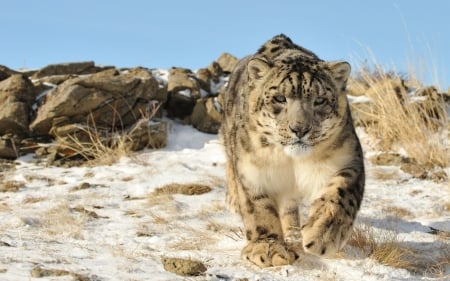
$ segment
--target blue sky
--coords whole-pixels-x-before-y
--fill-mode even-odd
[[[312,50],[324,60],[348,60],[356,69],[359,62],[375,60],[386,68],[405,72],[411,64],[422,79],[430,83],[438,82],[445,91],[450,84],[450,1],[444,0],[422,1],[417,0],[337,1],[264,0],[190,1],[179,0],[133,1],[80,0],[76,1],[54,0],[27,1],[21,0],[0,0],[0,64],[13,68],[39,68],[52,63],[93,60],[98,64],[122,67],[142,66],[152,68],[167,68],[178,66],[194,69],[205,67],[224,51],[239,57],[254,53],[261,44],[274,35],[284,33],[300,45]]]

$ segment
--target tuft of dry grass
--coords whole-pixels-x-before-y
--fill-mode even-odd
[[[349,245],[360,249],[367,256],[375,260],[384,265],[399,268],[406,269],[413,272],[417,272],[419,268],[415,261],[417,257],[416,253],[413,249],[403,246],[399,241],[396,233],[384,231],[385,232],[375,232],[372,228],[365,226],[355,228],[352,236],[348,242]]]
[[[410,217],[412,216],[412,213],[408,210],[404,208],[395,206],[385,206],[387,207],[383,207],[383,212],[389,215],[401,218]]]
[[[152,194],[156,196],[163,195],[183,194],[184,195],[199,195],[210,192],[212,190],[210,186],[206,185],[193,183],[187,184],[171,183],[173,184],[168,184],[162,187],[156,188],[154,192]]]
[[[399,268],[405,269],[414,273],[435,278],[441,278],[444,280],[449,277],[448,273],[448,269],[450,265],[450,247],[447,241],[434,243],[427,246],[422,245],[420,250],[411,247],[399,240],[397,234],[393,232],[383,231],[376,231],[372,228],[368,226],[360,226],[355,228],[352,236],[348,242],[349,245],[361,250],[364,255],[379,262],[384,265]]]
[[[96,127],[84,126],[80,126],[77,134],[68,135],[63,138],[57,136],[57,143],[60,151],[62,150],[64,155],[71,157],[78,155],[94,164],[106,164],[106,165],[114,163],[122,157],[130,155],[132,151],[130,143],[131,140],[127,134],[117,134],[114,136],[105,136],[105,132],[100,132]]]
[[[67,236],[77,238],[82,238],[82,231],[87,220],[88,216],[82,213],[75,211],[66,203],[63,203],[51,209],[42,214],[41,226],[46,230],[49,235],[58,236]]]
[[[16,181],[12,180],[14,181],[7,181],[0,183],[0,192],[17,192],[26,185],[25,184],[25,183],[20,181]]]
[[[370,170],[371,174],[376,178],[380,180],[392,180],[398,178],[399,174],[397,170],[391,170],[377,169],[375,168]]]
[[[357,89],[362,88],[365,94],[371,101],[367,106],[361,107],[352,106],[352,109],[356,115],[364,115],[363,121],[368,133],[375,137],[379,142],[380,149],[387,151],[402,147],[418,164],[445,167],[449,165],[450,155],[445,143],[448,118],[444,109],[444,102],[439,96],[431,94],[420,98],[412,99],[408,93],[411,84],[415,88],[422,86],[413,78],[405,79],[395,72],[387,72],[377,65],[373,71],[368,67],[362,67],[353,82],[353,87]]]
[[[428,275],[435,278],[439,278],[442,280],[449,280],[450,278],[450,273],[449,275],[448,270],[450,267],[450,247],[446,247],[446,248],[441,250],[441,254],[432,264],[428,265],[426,269],[425,270],[425,275]]]
[[[41,266],[37,266],[32,269],[30,273],[32,277],[37,278],[53,277],[70,276],[74,280],[83,281],[87,281],[91,280],[91,278],[87,276],[73,272],[65,270],[60,269],[42,268]]]
[[[137,120],[136,127],[127,130],[123,128],[120,130],[117,129],[117,124],[111,124],[111,128],[99,128],[92,113],[87,118],[86,124],[73,125],[69,130],[70,134],[66,132],[61,136],[55,131],[57,143],[58,152],[68,158],[80,156],[94,165],[102,164],[107,165],[113,164],[120,158],[131,155],[138,145],[141,140],[137,129],[139,124],[144,125],[149,123],[157,113],[161,104],[152,105],[152,109],[147,112],[141,112],[141,119]],[[165,140],[162,140],[158,133],[153,131],[146,133],[150,134],[149,142],[146,147],[159,148],[165,146]]]

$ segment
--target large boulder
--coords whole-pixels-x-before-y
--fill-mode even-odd
[[[162,97],[158,96],[158,84],[149,71],[139,70],[120,73],[113,69],[86,76],[72,78],[59,85],[45,96],[45,100],[38,110],[35,118],[30,127],[34,135],[55,135],[59,126],[71,124],[88,124],[102,130],[108,130],[123,129],[133,124],[153,106],[155,100],[162,102]]]
[[[34,103],[35,99],[34,89],[33,85],[29,79],[20,74],[13,74],[8,78],[0,82],[0,135],[11,134],[20,137],[25,137],[29,135],[29,124],[30,106]]]

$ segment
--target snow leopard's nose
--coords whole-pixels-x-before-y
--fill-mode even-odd
[[[307,133],[311,131],[311,126],[306,126],[294,125],[296,126],[289,125],[289,129],[299,138],[300,138],[304,137]]]

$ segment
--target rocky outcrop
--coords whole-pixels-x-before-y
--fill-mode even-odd
[[[195,127],[201,131],[209,133],[217,133],[221,120],[221,115],[217,99],[212,99],[218,96],[223,89],[227,82],[228,76],[239,60],[228,53],[223,53],[217,60],[213,62],[206,68],[199,69],[195,73],[189,69],[177,68],[173,68],[169,70],[168,86],[167,90],[168,94],[168,100],[166,106],[168,117],[182,119],[187,123],[191,122]]]
[[[39,107],[34,120],[29,127],[34,135],[51,135],[55,137],[58,127],[70,124],[86,123],[98,128],[111,129],[125,128],[135,123],[152,105],[152,101],[158,101],[158,84],[148,71],[135,71],[122,74],[112,69],[89,76],[69,79],[52,90],[45,97],[45,102]]]
[[[18,72],[0,65],[0,158],[14,158],[23,153],[33,151],[43,142],[51,141],[54,146],[40,149],[38,154],[51,154],[54,159],[71,157],[77,153],[76,143],[88,143],[94,140],[104,146],[116,146],[123,143],[131,150],[139,150],[145,148],[157,148],[167,145],[167,124],[161,119],[164,109],[168,118],[179,119],[203,132],[217,134],[222,120],[222,105],[224,91],[229,76],[239,60],[228,53],[224,53],[206,67],[194,71],[185,68],[175,67],[168,70],[151,70],[144,68],[120,69],[98,66],[93,62],[66,63],[49,65],[39,70],[24,72]],[[391,96],[402,105],[413,105],[426,117],[432,117],[440,127],[442,120],[447,118],[446,107],[450,100],[448,93],[440,93],[434,86],[414,89],[405,85],[405,81],[395,76],[373,76],[373,80],[367,81],[361,77],[351,78],[348,84],[349,98],[353,118],[357,126],[369,127],[376,125],[380,105],[373,101],[375,97]]]
[[[107,69],[114,68],[112,67],[102,67],[96,66],[92,60],[87,62],[64,63],[60,64],[52,64],[45,67],[36,72],[33,76],[33,79],[38,79],[44,77],[53,76],[58,75],[56,76],[67,75],[73,75],[92,74]]]
[[[35,98],[33,85],[28,78],[20,74],[14,74],[0,82],[0,136],[3,135],[10,134],[18,137],[23,138],[29,135],[29,126],[30,110]]]

